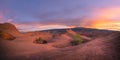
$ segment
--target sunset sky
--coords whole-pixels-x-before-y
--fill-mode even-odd
[[[120,0],[0,0],[0,23],[8,22],[11,23],[15,24],[17,28],[21,31],[34,31],[38,30],[55,29],[63,28],[80,27],[93,28],[102,29],[119,30],[120,32]]]

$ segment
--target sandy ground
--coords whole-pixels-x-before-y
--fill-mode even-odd
[[[24,35],[22,35],[17,37],[16,39],[12,41],[4,40],[0,40],[1,48],[2,50],[1,55],[0,55],[3,60],[117,60],[112,57],[115,56],[115,53],[113,44],[111,42],[113,41],[111,41],[114,37],[109,36],[105,38],[106,37],[100,37],[93,40],[89,42],[75,46],[71,46],[69,43],[71,38],[70,37],[66,35],[62,35],[58,37],[51,41],[49,42],[51,43],[45,44],[37,44],[33,43],[34,40],[39,37],[39,35],[33,36],[32,36],[28,34]]]

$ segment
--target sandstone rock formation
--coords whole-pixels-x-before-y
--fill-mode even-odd
[[[7,23],[2,23],[4,24],[0,24],[0,31],[3,31],[8,33],[14,36],[19,35],[17,34],[21,34],[19,32],[13,24]]]
[[[0,39],[5,40],[14,40],[15,38],[15,37],[8,33],[3,31],[0,31]]]

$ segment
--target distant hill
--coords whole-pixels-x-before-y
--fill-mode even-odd
[[[66,30],[70,29],[80,34],[81,34],[92,37],[101,36],[105,36],[116,32],[120,32],[119,31],[105,30],[99,29],[87,28],[79,27],[75,27],[77,28],[72,28],[62,29],[58,29],[44,30],[40,32],[46,32],[57,33],[61,34],[66,32]]]

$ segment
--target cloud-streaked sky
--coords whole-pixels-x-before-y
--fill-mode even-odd
[[[120,0],[0,0],[0,23],[9,22],[15,24],[19,30],[24,31],[29,31],[42,30],[49,29],[62,28],[77,27],[81,27],[98,28],[111,29],[116,30],[120,30]]]

